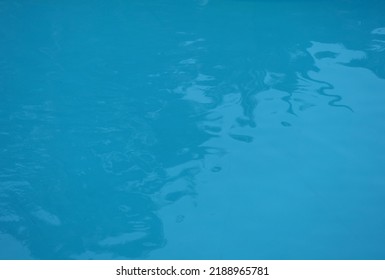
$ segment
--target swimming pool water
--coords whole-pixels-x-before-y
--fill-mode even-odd
[[[383,1],[217,0],[2,1],[0,7],[0,259],[385,259],[385,22]]]

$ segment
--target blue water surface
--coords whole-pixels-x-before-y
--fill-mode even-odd
[[[46,1],[0,0],[0,259],[385,259],[385,2],[350,0],[323,1],[277,0],[87,0]]]

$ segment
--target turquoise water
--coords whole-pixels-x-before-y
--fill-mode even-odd
[[[383,1],[335,1],[187,0],[3,1],[0,7],[0,259],[385,259],[385,22]]]

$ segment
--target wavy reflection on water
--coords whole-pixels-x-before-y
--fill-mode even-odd
[[[108,3],[104,1],[80,4],[4,4],[0,6],[2,33],[0,59],[0,89],[4,102],[0,104],[0,248],[0,258],[64,259],[219,258],[376,258],[384,256],[375,247],[385,230],[374,218],[382,207],[376,199],[383,197],[383,148],[375,143],[385,135],[381,124],[385,73],[383,39],[385,22],[376,10],[369,8],[361,13],[359,1],[336,1],[332,3],[295,1],[165,1],[155,0]],[[34,21],[36,25],[29,25],[22,15]],[[365,203],[372,206],[362,209],[355,206]],[[371,190],[368,194],[362,186]]]

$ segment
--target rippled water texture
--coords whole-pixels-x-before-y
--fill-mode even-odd
[[[0,259],[342,259],[385,259],[385,3],[381,1],[219,0],[3,1],[0,7]]]

